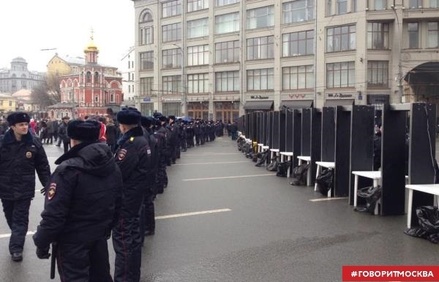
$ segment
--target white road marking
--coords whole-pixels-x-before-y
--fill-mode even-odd
[[[182,179],[182,181],[199,181],[212,180],[229,179],[245,178],[258,177],[269,176],[273,176],[276,174],[260,174],[256,175],[246,175],[234,176],[216,177],[202,178],[186,179]]]
[[[231,211],[231,209],[227,208],[223,208],[225,209],[210,210],[195,212],[184,213],[167,215],[160,216],[156,216],[155,219],[158,220],[175,218],[191,216],[200,215],[211,214]],[[0,239],[8,238],[12,235],[9,233],[5,233],[7,234],[0,234]],[[36,231],[28,231],[26,235],[28,236],[36,233]]]
[[[325,198],[311,199],[308,201],[314,202],[329,201],[335,200],[339,200],[348,199],[348,197],[331,197],[333,198],[329,197],[331,198]]]
[[[220,164],[233,164],[244,163],[248,163],[248,161],[236,161],[232,162],[213,162],[197,163],[193,163],[179,164],[175,164],[176,166],[191,165],[203,165]]]
[[[0,239],[7,238],[8,238],[12,235],[9,233],[5,234],[0,234]],[[32,235],[36,233],[36,231],[28,231],[26,235]]]
[[[176,218],[190,216],[200,215],[217,213],[224,212],[228,212],[232,210],[228,208],[224,208],[226,209],[209,210],[205,211],[194,212],[175,214],[171,215],[157,216],[155,218],[156,220],[165,219]]]

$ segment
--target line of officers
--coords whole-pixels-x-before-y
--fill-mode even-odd
[[[28,227],[30,202],[35,195],[35,170],[44,188],[40,191],[45,195],[44,209],[41,215],[42,219],[33,237],[37,257],[41,259],[51,258],[51,278],[54,277],[55,261],[61,281],[114,281],[140,281],[141,267],[141,249],[145,236],[155,234],[154,201],[157,193],[162,193],[169,183],[165,167],[174,163],[180,154],[180,148],[186,149],[183,143],[193,146],[186,135],[192,126],[187,124],[181,125],[177,124],[174,116],[167,117],[157,114],[153,117],[144,117],[136,108],[124,108],[116,116],[121,134],[114,154],[108,145],[99,141],[100,123],[94,120],[71,120],[67,126],[67,133],[71,141],[71,148],[54,162],[58,165],[52,175],[45,151],[40,140],[29,131],[29,116],[23,112],[12,113],[7,118],[9,129],[0,138],[0,194],[7,223],[11,230],[9,249],[12,261],[20,262],[23,258],[23,248]],[[110,272],[109,256],[107,240],[111,237],[116,255],[113,278]],[[200,138],[198,142],[213,141],[215,134]]]

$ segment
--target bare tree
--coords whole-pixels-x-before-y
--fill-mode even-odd
[[[40,84],[33,88],[31,94],[32,100],[38,104],[42,110],[46,108],[46,107],[60,102],[61,94],[59,82],[59,77],[56,75],[48,74],[44,80]]]

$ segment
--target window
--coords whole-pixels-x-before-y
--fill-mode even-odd
[[[145,78],[140,78],[140,83],[139,88],[140,86],[140,91],[139,95],[142,97],[144,96],[148,96],[152,95],[153,88],[153,84],[154,78],[152,77],[147,77]]]
[[[408,27],[409,43],[409,47],[410,49],[419,48],[419,28],[418,23],[408,23]]]
[[[146,45],[153,44],[154,42],[154,40],[153,27],[151,26],[140,27],[140,45]]]
[[[273,67],[268,69],[264,69],[248,70],[247,73],[247,90],[251,91],[252,90],[273,90],[274,88],[273,84],[274,78],[274,71]]]
[[[439,46],[439,22],[428,22],[428,48],[438,48]]]
[[[153,19],[151,13],[147,10],[148,11],[144,11],[141,17],[139,24],[139,44],[142,45],[146,45],[155,43],[154,42],[153,35]]]
[[[332,88],[355,87],[355,67],[354,62],[343,62],[341,63],[331,63],[327,64],[326,70],[326,74],[327,78],[326,85],[327,88]]]
[[[387,23],[375,22],[368,22],[367,25],[367,48],[370,49],[389,49],[389,24]]]
[[[166,2],[162,4],[162,17],[164,18],[179,15],[181,14],[181,9],[182,11],[181,4],[181,0],[176,0],[172,1]]]
[[[240,89],[240,85],[239,72],[237,71],[230,71],[228,72],[219,72],[215,73],[215,91],[218,92],[228,92],[239,91]]]
[[[328,28],[327,31],[327,52],[333,52],[351,50],[355,50],[356,46],[356,42],[355,35],[356,29],[354,24],[349,26],[343,26]]]
[[[225,42],[217,43],[215,45],[215,62],[218,63],[224,63],[239,62],[239,60],[240,46],[239,41],[227,41],[229,42]]]
[[[175,76],[163,76],[162,79],[162,89],[164,93],[171,93],[169,94],[176,93],[181,93],[183,89],[182,86],[181,76],[177,76],[179,75]]]
[[[162,30],[163,42],[167,42],[181,40],[182,31],[181,28],[181,23],[174,23],[176,24],[164,25],[162,28]]]
[[[308,65],[305,66],[286,67],[282,69],[282,89],[285,90],[308,89],[314,88],[314,65]]]
[[[433,8],[439,8],[439,0],[430,0],[430,6],[428,7]]]
[[[412,9],[422,8],[422,1],[424,0],[409,0],[409,8]]]
[[[200,19],[187,22],[187,29],[188,35],[187,33],[188,38],[194,38],[198,37],[207,36],[209,31],[208,22],[208,18],[203,18],[205,19]]]
[[[283,52],[283,57],[295,56],[308,55],[314,54],[314,33],[313,29],[308,31],[297,32],[285,34],[284,33],[283,38],[282,48]]]
[[[188,4],[187,11],[190,12],[197,11],[199,10],[206,9],[209,7],[208,4],[208,0],[186,0],[188,1],[187,6]]]
[[[216,0],[216,6],[221,6],[233,4],[238,3],[241,1],[239,0]]]
[[[339,15],[346,14],[347,12],[347,0],[337,0],[336,5],[336,9],[337,13],[335,14]]]
[[[375,0],[374,3],[374,9],[377,10],[382,10],[387,8],[387,0]]]
[[[154,53],[153,51],[149,51],[147,52],[141,52],[140,55],[140,60],[139,69],[140,71],[147,70],[153,70],[154,68]]]
[[[314,19],[314,0],[299,0],[295,1],[287,2],[283,4],[283,23],[285,24],[297,22],[301,22],[310,20]]]
[[[333,15],[332,8],[332,0],[327,0],[326,4],[326,8],[325,15],[328,16],[329,16]]]
[[[357,10],[357,0],[352,0],[351,5],[351,12],[356,12]]]
[[[239,13],[230,13],[232,14],[228,14],[217,16],[215,18],[215,33],[219,34],[239,31],[240,26],[239,25]]]
[[[90,71],[89,70],[86,74],[86,83],[91,83],[92,79],[92,76]]]
[[[163,50],[162,53],[163,68],[180,68],[182,64],[182,56],[181,52],[179,48],[175,48],[177,49],[173,49]]]
[[[94,74],[94,82],[95,84],[99,84],[99,74],[100,73],[96,72]]]
[[[267,37],[262,37],[247,39],[247,59],[249,60],[264,59],[274,58],[274,36],[265,36]]]
[[[187,85],[188,89],[188,93],[206,93],[208,92],[208,88],[209,80],[208,73],[205,73],[201,74],[192,74],[188,75],[188,80]]]
[[[388,87],[389,72],[388,69],[388,62],[386,61],[368,61],[367,79],[368,77],[367,83],[368,87]]]
[[[273,5],[268,7],[264,7],[250,10],[247,11],[247,28],[250,29],[254,29],[272,26],[274,25],[274,9]]]
[[[188,48],[187,62],[188,66],[203,65],[207,65],[209,62],[209,45],[201,45],[197,46],[193,46],[189,47]]]

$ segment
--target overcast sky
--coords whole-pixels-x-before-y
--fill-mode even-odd
[[[83,51],[90,41],[91,29],[94,29],[94,41],[99,50],[99,63],[117,67],[121,67],[121,59],[134,44],[134,10],[133,1],[127,0],[77,0],[73,1],[59,0],[14,0],[10,1],[0,0],[0,68],[10,68],[10,63],[14,57],[22,57],[27,61],[29,71],[45,71],[48,61],[57,53],[62,56],[68,55],[73,56],[83,56]],[[41,49],[51,49],[58,48],[55,50],[41,51]]]

